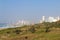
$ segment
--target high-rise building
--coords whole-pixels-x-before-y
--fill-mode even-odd
[[[59,16],[55,18],[55,17],[48,16],[50,17],[46,18],[45,17],[44,15],[42,18],[42,20],[40,20],[40,23],[45,22],[55,22],[60,20],[60,17]]]
[[[45,16],[43,16],[42,19],[42,21],[45,21]]]
[[[45,21],[45,16],[42,16],[42,20],[40,20],[40,24],[41,23]]]

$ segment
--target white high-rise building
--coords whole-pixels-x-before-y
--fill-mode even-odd
[[[42,20],[40,20],[40,24],[41,23],[45,21],[45,16],[42,16]]]
[[[42,19],[42,21],[45,21],[45,16],[43,16]]]
[[[48,16],[50,17],[46,18],[45,17],[44,15],[42,18],[42,20],[40,20],[40,23],[45,22],[55,22],[60,20],[60,17],[59,16],[55,18],[55,17]]]

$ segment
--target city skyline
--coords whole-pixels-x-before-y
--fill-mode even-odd
[[[50,17],[42,16],[42,19],[41,17],[40,23],[47,22],[51,22],[49,23],[53,22],[56,22],[60,20],[60,16],[55,17],[49,16]]]
[[[55,16],[60,16],[60,0],[0,0],[0,23],[13,23],[18,21],[19,20],[27,20],[33,22],[39,22],[39,21],[42,17],[43,16],[49,17],[50,16],[57,17]]]

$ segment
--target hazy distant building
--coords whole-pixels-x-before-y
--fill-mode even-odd
[[[42,19],[42,21],[45,21],[45,16],[43,16]]]
[[[22,20],[19,20],[16,24],[17,28],[19,26],[25,25],[29,25],[30,23],[30,22]]]
[[[58,20],[53,17],[49,17],[47,22],[56,22]]]
[[[42,20],[41,18],[40,23],[44,22],[45,20],[45,16],[42,16]]]
[[[46,19],[44,15],[42,18],[42,20],[40,20],[40,23],[45,22],[55,22],[60,20],[60,17],[59,16],[55,18],[56,17],[51,17],[51,16],[47,18]]]

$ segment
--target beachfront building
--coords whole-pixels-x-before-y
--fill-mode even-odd
[[[60,19],[59,15],[58,17],[53,17],[49,16],[47,19],[44,15],[42,18],[42,20],[40,20],[40,23],[45,22],[55,22],[60,20]]]

